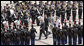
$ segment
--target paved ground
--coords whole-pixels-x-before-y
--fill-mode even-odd
[[[49,35],[48,39],[45,39],[44,35],[43,34],[41,40],[38,40],[39,36],[39,32],[40,28],[38,25],[37,27],[35,23],[34,26],[35,27],[37,32],[36,36],[35,40],[36,38],[35,45],[53,45],[53,43],[52,34]],[[6,3],[10,4],[10,2],[8,1],[3,1],[5,2],[1,1],[1,6],[5,6]],[[78,12],[77,15],[76,19],[77,18],[76,20],[78,21]],[[83,24],[83,19],[81,20],[81,24]],[[83,41],[82,39],[82,44],[79,45],[83,45]],[[72,19],[72,15],[70,19],[71,21]],[[82,18],[83,18],[83,14],[82,13]],[[68,40],[67,43],[66,45],[68,45]],[[51,33],[50,29],[49,30]],[[30,28],[31,28],[31,27],[30,26]],[[78,44],[77,43],[77,45],[78,45]]]

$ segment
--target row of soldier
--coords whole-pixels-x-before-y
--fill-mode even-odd
[[[54,22],[55,21],[51,20],[53,18],[50,19],[51,16],[55,16],[54,15],[56,9],[56,16],[60,17],[61,14],[61,23],[63,23],[65,15],[65,14],[67,10],[67,18],[68,21],[71,15],[71,10],[72,8],[73,20],[74,21],[75,21],[76,13],[77,13],[76,10],[77,6],[76,8],[75,5],[75,3],[78,3],[73,1],[73,5],[74,7],[71,8],[71,7],[68,8],[68,6],[69,6],[71,6],[67,4],[67,9],[66,11],[65,8],[64,6],[63,8],[61,7],[65,5],[64,2],[57,1],[56,3],[56,7],[55,5],[56,8],[54,8],[53,5],[54,4],[52,0],[51,7],[47,7],[50,6],[47,1],[47,4],[46,2],[44,6],[41,1],[39,5],[36,4],[36,2],[33,6],[31,3],[32,2],[24,2],[24,5],[18,2],[17,2],[15,6],[15,11],[13,8],[14,12],[15,13],[11,13],[10,9],[12,8],[8,7],[8,3],[7,5],[4,9],[2,13],[1,11],[2,15],[1,13],[2,16],[0,17],[2,17],[1,22],[2,20],[1,24],[2,23],[2,30],[4,31],[5,30],[9,31],[10,29],[11,23],[15,24],[11,26],[15,26],[13,28],[13,30],[17,28],[17,29],[21,30],[19,29],[25,29],[21,27],[25,27],[25,25],[28,29],[29,21],[30,23],[29,19],[32,18],[32,24],[34,24],[35,20],[35,18],[37,22],[36,22],[38,26],[39,26],[41,22],[41,24],[40,28],[41,26],[39,38],[40,40],[41,38],[42,33],[44,33],[44,34],[47,40],[48,34],[50,34],[49,30],[48,32],[48,26],[49,28],[48,24],[49,22],[48,21],[49,21],[51,22],[50,23],[53,23],[53,24],[52,24],[51,25],[52,28],[52,25],[55,25],[54,24]],[[80,4],[79,7],[79,19],[81,19],[82,15],[82,8],[81,3],[84,3],[80,1],[79,4]],[[38,16],[43,16],[43,10],[44,12],[45,17],[44,15],[44,22],[42,22],[43,20],[38,19],[41,18]],[[5,24],[6,24],[8,20],[9,23],[8,24],[9,26],[8,27],[4,27],[5,25],[3,23],[5,20]],[[20,44],[27,43],[22,41],[23,43],[20,43],[21,41],[20,38],[18,43],[19,45],[19,42]],[[13,39],[15,42],[16,45],[17,43],[17,42]],[[66,3],[71,3],[69,1]],[[9,29],[5,29],[8,28],[9,27]],[[45,30],[46,32],[47,33],[44,32]],[[55,42],[54,46],[56,44]],[[21,24],[16,24],[19,23]],[[60,44],[59,41],[58,43]],[[81,34],[80,32],[79,34]],[[32,37],[31,39],[33,39]],[[7,41],[6,43],[8,43]],[[34,39],[35,41],[35,38]]]

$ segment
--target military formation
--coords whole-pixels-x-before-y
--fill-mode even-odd
[[[1,5],[1,45],[35,45],[35,39],[37,31],[34,27],[34,23],[35,24],[38,26],[40,26],[39,35],[38,41],[39,39],[40,41],[43,33],[45,37],[45,39],[48,39],[48,37],[51,33],[53,37],[52,36],[53,40],[53,45],[65,45],[67,42],[67,37],[70,39],[68,41],[69,45],[77,45],[77,36],[78,38],[78,44],[81,44],[82,43],[83,33],[83,25],[81,23],[83,22],[81,22],[83,11],[83,1],[48,1],[44,3],[45,2],[39,1],[39,4],[37,4],[36,0],[34,4],[33,5],[31,1],[23,1],[21,2],[17,1],[13,1],[14,6],[10,7],[7,3],[6,6],[4,6],[3,10]],[[77,9],[78,11],[78,21],[76,21],[77,13]],[[73,17],[71,22],[70,16],[71,17],[72,16]],[[51,32],[47,29],[50,28]],[[13,3],[10,0],[11,4]],[[66,24],[69,23],[69,26]],[[62,23],[62,28],[60,28],[61,26]],[[31,29],[28,28],[31,27]],[[71,24],[74,23],[73,25]],[[72,41],[73,39],[73,43]]]

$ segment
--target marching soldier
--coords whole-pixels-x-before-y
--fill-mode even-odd
[[[56,8],[55,6],[56,10],[56,16],[60,17],[60,13],[61,7],[59,2],[58,2],[55,4]]]
[[[66,13],[67,11],[67,20],[69,20],[71,15],[71,3],[72,2],[68,1],[67,4],[66,8],[67,7]]]
[[[62,2],[61,9],[61,23],[63,23],[65,18],[65,9],[66,5],[64,3],[66,2]]]
[[[79,22],[82,17],[82,13],[83,7],[83,2],[82,1],[78,1],[78,8],[79,20]]]
[[[72,6],[72,11],[73,21],[75,21],[76,15],[77,4],[74,0]]]

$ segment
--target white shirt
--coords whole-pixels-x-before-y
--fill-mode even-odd
[[[57,19],[56,23],[56,27],[58,27],[58,25],[59,25],[61,21],[58,19]]]

